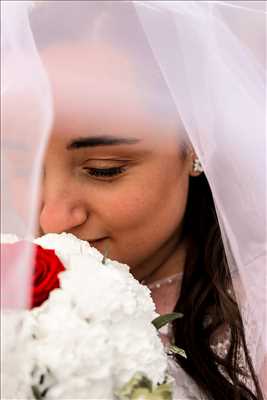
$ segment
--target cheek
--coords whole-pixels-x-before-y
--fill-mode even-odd
[[[109,229],[117,251],[114,256],[124,261],[133,265],[154,252],[174,235],[177,234],[182,221],[186,205],[188,189],[188,175],[184,169],[173,173],[173,168],[163,168],[156,169],[153,176],[140,175],[136,181],[126,182],[110,193],[102,202],[99,212],[105,225]]]

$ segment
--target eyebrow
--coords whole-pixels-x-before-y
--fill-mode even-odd
[[[114,145],[131,144],[135,144],[141,141],[139,140],[141,139],[131,138],[121,138],[112,136],[108,136],[104,135],[103,136],[87,137],[76,138],[76,139],[71,141],[67,146],[68,151],[69,150],[78,149],[87,147],[106,146]]]

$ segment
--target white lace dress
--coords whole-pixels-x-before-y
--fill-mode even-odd
[[[201,390],[191,377],[176,363],[172,357],[169,357],[168,363],[169,373],[174,379],[174,386],[173,384],[174,391],[173,396],[173,400],[207,400],[206,396]],[[212,347],[213,351],[221,357],[225,356],[228,351],[230,343],[229,339],[230,335],[230,331],[226,331],[223,335],[219,337],[216,343]],[[171,331],[167,332],[166,330],[161,331],[161,335],[163,340],[166,344],[166,350],[168,350],[168,341],[170,343]],[[239,356],[239,364],[242,369],[246,370],[246,365],[244,355],[242,351],[240,351]],[[255,343],[256,343],[255,339],[251,335],[247,339],[248,343],[247,343],[250,350],[256,347]],[[254,387],[252,382],[248,377],[244,383],[254,392]],[[253,359],[254,354],[251,353]]]
[[[173,386],[174,391],[173,394],[173,400],[207,400],[206,397],[195,383],[192,378],[190,378],[182,368],[178,365],[175,362],[172,358],[169,358],[169,374],[173,377],[175,382]]]
[[[207,400],[207,397],[205,395],[190,376],[170,357],[169,358],[168,365],[169,369],[169,373],[174,379],[174,383],[173,387],[174,391],[173,396],[173,400]],[[227,352],[228,340],[224,343],[218,343],[215,350],[219,354]]]

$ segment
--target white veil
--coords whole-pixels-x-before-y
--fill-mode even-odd
[[[111,43],[128,52],[137,62],[138,83],[131,88],[120,72],[120,65],[113,64],[112,58],[107,62],[104,69],[117,68],[119,73],[112,76],[117,88],[117,101],[124,101],[137,93],[146,106],[152,107],[153,114],[161,123],[168,119],[177,120],[178,134],[186,133],[201,161],[212,191],[229,264],[241,311],[246,303],[243,316],[247,337],[254,337],[248,343],[256,371],[263,385],[264,372],[263,363],[267,356],[267,291],[266,254],[266,165],[264,72],[265,64],[265,1],[149,1],[128,2],[96,1],[48,1],[26,2],[3,1],[2,24],[2,112],[3,182],[5,186],[2,202],[2,232],[16,234],[22,237],[34,235],[36,218],[38,211],[38,186],[40,182],[43,152],[50,132],[53,104],[52,77],[50,83],[44,71],[46,66],[43,56],[47,48],[57,49],[66,43],[79,43],[85,46],[96,41]],[[20,257],[16,270],[18,274],[9,276],[5,288],[6,297],[5,306],[25,306],[29,273],[23,273],[29,264]],[[89,67],[87,75],[92,78],[87,90],[92,90],[94,81],[100,84]],[[20,290],[14,291],[19,281],[24,283]],[[72,68],[71,58],[69,66],[62,63],[62,68]]]
[[[52,111],[49,85],[39,57],[34,44],[34,40],[30,29],[28,16],[33,4],[28,1],[12,1],[10,2],[1,2],[1,138],[1,233],[17,235],[18,237],[25,238],[32,235],[35,229],[35,223],[37,212],[37,195],[39,188],[40,173],[42,157],[51,123]],[[18,251],[17,257],[9,257],[5,250],[1,251],[1,304],[7,307],[18,307],[25,306],[28,302],[28,293],[31,280],[31,273],[29,259],[31,252],[30,246],[26,243]],[[3,268],[8,261],[9,268]]]
[[[267,351],[267,304],[266,211],[266,149],[265,126],[264,38],[265,20],[263,2],[137,2],[136,5],[144,28],[156,58],[177,106],[178,111],[191,141],[200,159],[212,190],[225,248],[234,283],[239,293],[242,285],[243,293],[239,303],[246,303],[253,321],[244,317],[245,327],[249,336],[257,334],[251,342],[255,345],[250,349],[258,371]],[[163,22],[165,29],[159,30]]]

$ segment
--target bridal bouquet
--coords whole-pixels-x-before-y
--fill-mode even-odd
[[[171,384],[166,382],[167,358],[162,344],[155,327],[151,322],[157,317],[149,289],[139,283],[129,272],[128,266],[109,260],[86,242],[78,239],[73,234],[62,234],[48,234],[35,241],[35,266],[32,299],[32,308],[23,312],[18,320],[13,312],[5,313],[4,335],[5,343],[1,369],[4,398],[23,399],[132,399],[171,399]],[[12,247],[12,252],[21,242],[4,245]]]

